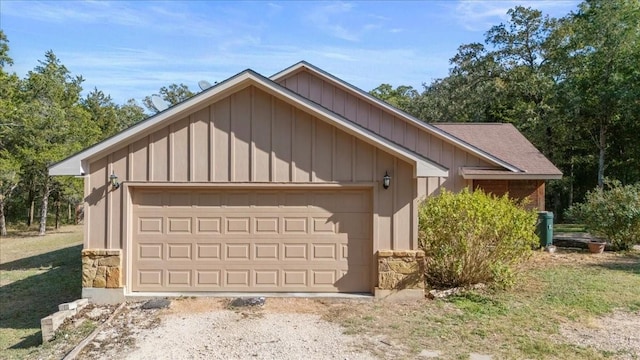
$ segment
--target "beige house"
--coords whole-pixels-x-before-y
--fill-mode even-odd
[[[51,175],[80,175],[85,177],[85,231],[83,257],[83,295],[97,302],[117,301],[125,296],[231,292],[254,293],[373,293],[382,296],[402,290],[421,287],[420,274],[423,254],[418,249],[417,211],[419,200],[444,188],[455,191],[468,187],[532,198],[532,206],[544,209],[544,180],[561,178],[561,173],[512,126],[504,124],[445,124],[429,125],[406,114],[304,61],[268,78],[247,69],[213,87],[49,168]]]

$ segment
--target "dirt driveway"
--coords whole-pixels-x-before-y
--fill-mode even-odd
[[[85,359],[179,359],[183,358],[200,359],[376,359],[367,349],[371,341],[360,336],[343,334],[344,330],[340,325],[322,319],[322,314],[331,311],[331,303],[308,299],[289,299],[269,298],[263,307],[248,307],[230,308],[227,300],[211,298],[174,299],[169,308],[160,310],[156,309],[145,310],[141,308],[142,303],[131,303],[88,345],[79,357]]]
[[[444,338],[433,343],[427,339],[417,348],[411,348],[409,340],[396,337],[398,333],[421,331],[437,331],[438,327],[415,327],[412,321],[419,316],[417,309],[430,311],[442,307],[426,316],[433,322],[444,324],[440,312],[452,312],[458,315],[459,311],[447,303],[426,306],[422,303],[380,303],[369,300],[289,298],[268,298],[264,306],[231,308],[229,299],[211,298],[184,298],[172,300],[170,307],[163,309],[141,309],[144,302],[128,303],[121,311],[84,349],[77,359],[326,359],[397,359],[460,358],[460,353],[448,346]],[[616,312],[594,320],[587,326],[569,321],[561,325],[560,334],[552,336],[557,342],[592,347],[609,353],[615,359],[637,359],[640,354],[640,313]],[[115,307],[95,307],[84,314],[84,318],[106,318]],[[465,353],[469,359],[483,359],[502,358],[500,354],[491,355],[486,353]],[[394,318],[410,326],[406,329],[395,328]],[[577,358],[601,358],[601,354],[591,352]],[[461,332],[465,331],[463,327],[455,327]]]

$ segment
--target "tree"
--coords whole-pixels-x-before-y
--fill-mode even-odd
[[[597,150],[597,187],[602,188],[607,167],[607,151],[615,140],[616,128],[624,133],[637,122],[640,111],[640,104],[637,100],[640,95],[640,71],[637,66],[640,55],[640,3],[635,0],[588,0],[579,5],[578,11],[569,15],[562,24],[564,36],[560,43],[562,47],[556,59],[562,72],[562,93],[567,112],[573,117],[572,128],[582,132],[582,136],[591,138]],[[635,166],[639,165],[636,159]]]
[[[171,106],[175,105],[195,95],[192,91],[190,91],[187,85],[180,83],[182,84],[172,84],[167,87],[163,87],[159,89],[159,94],[153,94],[158,96],[168,103],[170,107]],[[148,96],[143,99],[143,103],[146,108],[153,113],[157,113],[159,109],[156,109],[151,100],[151,96]]]
[[[399,109],[409,112],[411,105],[420,94],[411,86],[400,85],[395,89],[389,84],[382,84],[369,92],[372,95]]]
[[[79,105],[82,77],[78,76],[74,78],[51,50],[45,53],[45,60],[39,61],[39,65],[29,72],[23,86],[21,95],[24,104],[21,108],[20,118],[22,122],[22,128],[16,150],[22,161],[21,172],[27,188],[37,189],[40,197],[40,235],[45,235],[49,198],[52,188],[52,180],[48,174],[48,165],[59,160],[93,142],[99,135],[99,128],[91,122],[89,114]]]
[[[142,107],[138,105],[134,99],[129,99],[126,104],[118,106],[116,111],[118,131],[121,131],[143,120],[147,117]]]
[[[100,137],[107,137],[112,135],[119,131],[119,126],[117,120],[117,105],[112,100],[110,96],[105,94],[96,88],[91,92],[80,102],[82,106],[90,115],[91,119],[100,130]]]
[[[19,162],[14,153],[14,141],[17,134],[18,125],[17,120],[17,109],[19,105],[17,96],[20,82],[15,73],[9,73],[5,71],[5,66],[14,64],[9,54],[8,40],[4,33],[0,29],[0,236],[7,236],[5,209],[7,200],[10,199],[19,183]]]

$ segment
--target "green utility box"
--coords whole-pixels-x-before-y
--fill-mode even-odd
[[[542,211],[538,213],[538,220],[536,230],[536,232],[540,239],[540,246],[546,248],[553,245],[553,219],[554,217],[553,212]]]

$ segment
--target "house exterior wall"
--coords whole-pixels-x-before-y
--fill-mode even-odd
[[[89,176],[85,183],[86,207],[84,248],[89,249],[122,249],[126,247],[126,216],[124,210],[128,205],[125,185],[116,190],[108,185],[109,174],[115,173],[121,182],[142,185],[146,183],[192,186],[198,184],[209,186],[235,184],[291,186],[306,184],[361,184],[373,188],[374,240],[373,249],[415,249],[417,245],[417,233],[415,197],[419,190],[413,174],[413,166],[320,120],[253,86],[249,86],[225,98],[201,107],[194,112],[164,128],[142,135],[126,146],[100,158],[89,160]],[[392,176],[392,186],[385,191],[380,183],[386,171]],[[422,181],[422,187],[428,188],[428,182]]]
[[[527,208],[532,209],[545,210],[545,182],[542,180],[473,180],[473,189],[481,189],[486,192],[499,196],[503,196],[504,194],[508,193],[511,198],[519,200],[528,199]]]
[[[471,181],[465,179],[458,174],[458,168],[465,166],[489,166],[492,165],[474,155],[459,148],[427,132],[415,125],[397,116],[375,103],[303,69],[278,80],[279,84],[307,98],[384,137],[435,162],[444,166],[450,170],[449,178],[424,178],[418,180],[418,197],[429,196],[441,188],[456,192],[472,185]]]

